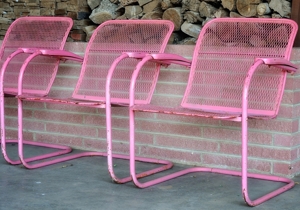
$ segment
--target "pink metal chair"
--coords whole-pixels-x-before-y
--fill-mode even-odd
[[[28,56],[30,52],[39,48],[52,50],[57,49],[62,50],[64,46],[70,30],[73,24],[72,19],[65,17],[22,17],[13,22],[8,29],[0,49],[0,62],[1,72],[0,79],[1,83],[0,98],[1,134],[1,143],[2,153],[6,161],[11,164],[21,164],[20,160],[12,160],[8,155],[6,151],[6,143],[17,143],[17,140],[11,139],[7,139],[5,125],[5,112],[4,105],[5,97],[11,97],[17,95],[17,88],[19,71],[24,61]],[[48,64],[43,70],[47,71],[52,77],[45,78],[46,74],[43,72],[38,72],[33,68],[39,68],[38,60],[27,73],[24,83],[24,92],[30,93],[33,92],[39,95],[47,95],[55,77],[59,61],[57,58],[52,58],[48,57],[41,62]],[[68,153],[72,151],[70,147],[59,145],[52,145],[44,143],[40,143],[31,141],[24,141],[25,144],[58,149],[57,151],[40,156],[26,159],[28,162]],[[39,79],[32,80],[31,76],[28,76],[34,74],[38,78],[43,78],[43,80]]]
[[[107,131],[107,138],[109,154],[108,159],[109,171],[112,177],[115,182],[123,183],[132,180],[131,177],[119,178],[115,176],[113,169],[113,163],[112,158],[116,158],[129,159],[129,156],[112,154],[111,123],[111,106],[128,106],[129,102],[129,91],[130,79],[134,69],[139,60],[147,53],[163,53],[174,26],[170,21],[122,20],[108,21],[100,25],[94,32],[87,46],[79,78],[71,98],[67,98],[44,96],[29,92],[24,91],[24,85],[25,77],[28,67],[33,59],[37,57],[53,56],[63,59],[78,59],[77,56],[64,51],[52,50],[39,50],[30,55],[25,61],[20,71],[20,75],[18,81],[18,97],[19,149],[19,155],[23,165],[27,168],[36,168],[80,157],[91,156],[106,156],[108,153],[92,152],[85,152],[39,163],[33,164],[29,164],[24,157],[23,152],[23,101],[54,103],[89,107],[92,108],[106,108]],[[157,79],[160,66],[154,63],[145,66],[147,72],[140,77],[137,86],[139,95],[136,101],[139,104],[147,104],[151,99]],[[154,163],[159,163],[163,165],[136,176],[143,177],[147,174],[151,174],[165,170],[172,167],[172,163],[168,161],[163,161],[155,159],[143,158],[136,158],[140,161]],[[106,85],[110,94],[109,105],[106,107]],[[33,76],[32,81],[37,77]]]
[[[189,66],[188,62],[176,55],[160,54],[147,55],[137,66],[132,78],[130,93],[130,167],[131,175],[136,186],[143,188],[156,184],[193,172],[210,172],[238,176],[242,177],[242,192],[245,202],[250,206],[255,206],[293,187],[294,183],[291,179],[270,175],[264,175],[253,173],[249,173],[247,164],[248,120],[255,119],[274,119],[278,113],[286,79],[287,72],[295,72],[297,67],[289,62],[291,52],[295,36],[298,28],[296,23],[287,19],[263,19],[257,18],[249,19],[221,18],[212,20],[204,26],[200,33],[194,52],[190,70],[190,75],[180,108],[172,108],[148,104],[142,105],[136,103],[135,83],[141,68],[148,61],[163,63],[182,62],[182,65]],[[170,114],[208,118],[241,122],[242,137],[241,171],[236,171],[203,167],[194,167],[142,183],[137,179],[135,169],[135,112],[146,112]],[[276,190],[254,200],[249,199],[248,188],[248,178],[252,178],[286,183],[285,185]]]

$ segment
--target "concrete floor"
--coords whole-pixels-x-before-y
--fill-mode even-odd
[[[122,184],[118,184],[112,183],[107,171],[107,167],[106,158],[96,157],[83,158],[62,163],[46,167],[40,169],[28,170],[20,166],[13,166],[7,164],[1,156],[0,161],[0,210],[90,210],[101,209],[110,210],[119,209],[126,210],[130,209],[163,210],[192,210],[221,209],[230,210],[251,209],[242,200],[240,188],[240,178],[231,176],[227,176],[208,173],[197,173],[191,174],[151,187],[144,189],[138,189],[132,183]],[[300,189],[298,183],[294,188],[254,208],[258,210],[293,210],[300,209]],[[250,195],[254,198],[269,190],[280,186],[280,184],[266,181],[250,180]],[[127,161],[121,160],[114,161],[116,171],[120,176],[124,176],[128,174],[128,166]],[[43,150],[31,147],[25,147],[29,154],[34,154]],[[176,171],[188,166],[176,164],[171,171]],[[138,164],[138,169],[145,169],[151,167],[149,164]],[[16,152],[17,146],[8,146],[8,150],[12,153]],[[300,177],[295,177],[295,182],[300,182]]]

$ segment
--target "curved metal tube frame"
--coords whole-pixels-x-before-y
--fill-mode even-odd
[[[4,63],[3,63],[0,76],[0,103],[1,135],[1,148],[2,154],[5,160],[10,164],[14,165],[21,164],[21,160],[13,160],[8,156],[6,148],[6,144],[9,143],[18,143],[18,140],[6,140],[5,119],[4,98],[5,98],[4,87],[4,74],[9,63],[13,58],[19,54],[24,53],[31,53],[35,51],[36,51],[36,49],[26,50],[22,49],[18,49],[8,57]],[[73,150],[71,148],[67,146],[59,145],[55,145],[44,143],[29,141],[23,141],[23,143],[27,145],[31,145],[56,149],[60,149],[57,151],[46,154],[36,157],[27,158],[25,159],[28,163],[29,162],[35,161],[52,157],[69,153]]]
[[[248,173],[247,165],[248,159],[247,149],[248,135],[247,131],[248,129],[248,117],[247,113],[248,103],[248,90],[251,80],[252,76],[259,65],[265,65],[265,62],[261,59],[256,60],[254,64],[250,68],[244,83],[243,94],[242,113],[242,117],[241,121],[242,125],[242,167],[241,172],[237,171],[221,169],[210,168],[204,167],[194,167],[190,168],[177,172],[149,181],[143,183],[138,180],[136,176],[135,157],[135,123],[134,110],[131,108],[134,104],[134,100],[135,82],[139,73],[140,68],[147,62],[155,59],[149,55],[144,58],[138,65],[132,77],[130,89],[130,173],[132,177],[133,181],[136,186],[140,188],[144,188],[187,174],[197,172],[209,172],[236,176],[240,176],[242,179],[242,194],[245,201],[249,206],[255,206],[260,204],[290,189],[294,186],[294,181],[290,179],[271,175],[265,175],[253,173]],[[248,178],[252,178],[265,180],[286,183],[286,184],[278,189],[267,194],[254,200],[249,199],[248,186]],[[289,71],[295,71],[295,68],[291,65],[289,65],[286,70]],[[270,62],[266,65],[272,65]],[[280,64],[274,64],[276,66]]]
[[[113,159],[114,155],[112,153],[112,136],[111,113],[111,95],[110,86],[114,70],[120,61],[127,58],[133,58],[140,59],[142,58],[147,54],[143,53],[122,53],[113,63],[110,68],[108,72],[106,83],[106,116],[107,138],[107,153],[108,159],[107,157],[108,165],[108,170],[113,181],[117,183],[122,183],[127,182],[132,180],[132,178],[130,177],[122,178],[118,178],[115,174],[113,168]],[[143,162],[153,163],[158,164],[163,164],[163,166],[143,172],[140,173],[136,175],[137,178],[141,178],[147,176],[163,171],[169,169],[173,167],[173,163],[169,161],[162,160],[149,158],[137,157],[136,160]],[[128,155],[126,159],[130,159]]]
[[[125,183],[130,181],[133,179],[129,176],[124,178],[117,178],[113,170],[112,158],[115,158],[129,160],[129,156],[124,155],[112,154],[112,148],[109,153],[99,152],[83,152],[78,154],[70,155],[65,157],[61,157],[56,159],[34,164],[29,164],[27,159],[24,158],[23,149],[24,151],[23,144],[26,141],[23,141],[23,102],[21,98],[18,98],[18,122],[19,126],[18,137],[18,146],[19,156],[22,163],[26,168],[31,169],[42,167],[61,162],[83,157],[98,156],[108,156],[109,167],[109,171],[114,181],[118,183]],[[26,60],[22,66],[19,76],[18,81],[18,95],[22,95],[22,82],[24,73],[29,62],[35,57],[40,55],[51,56],[57,56],[61,59],[69,59],[77,61],[81,61],[75,54],[73,55],[67,54],[67,56],[61,51],[57,52],[49,51],[40,51],[40,50],[31,54]],[[158,164],[163,164],[163,166],[138,174],[137,177],[145,177],[147,173],[149,175],[171,168],[173,165],[171,162],[154,159],[146,158],[137,158],[138,161],[153,163]],[[107,130],[109,131],[108,140],[108,144],[111,149],[111,135],[110,133],[111,129],[111,117],[110,102],[109,100],[108,110],[106,111],[108,115],[106,117],[108,122],[107,125],[108,125]],[[115,68],[120,61],[126,57],[126,56],[121,55],[112,65],[109,71],[108,82],[108,86],[109,86],[112,74]],[[141,53],[140,56],[144,56]]]

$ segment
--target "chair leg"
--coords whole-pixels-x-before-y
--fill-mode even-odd
[[[105,152],[84,152],[61,157],[54,159],[33,164],[29,164],[29,162],[37,160],[44,159],[48,157],[54,157],[52,156],[46,155],[34,157],[30,159],[25,159],[23,154],[24,149],[23,145],[28,142],[23,140],[23,101],[20,99],[18,99],[18,122],[19,126],[18,133],[18,145],[19,157],[21,162],[25,167],[29,169],[33,169],[43,167],[54,164],[79,158],[83,157],[100,156],[104,157],[108,156],[108,159],[111,164],[109,166],[109,171],[115,182],[120,183],[125,183],[131,181],[132,179],[130,176],[120,179],[116,177],[113,168],[113,158],[129,160],[129,156],[116,154],[112,154],[111,148],[109,153]],[[137,157],[136,160],[144,162],[159,164],[163,164],[163,166],[141,173],[136,176],[140,177],[144,177],[170,168],[174,165],[169,161],[160,160],[147,158],[141,158]],[[44,145],[44,143],[40,143],[34,142],[34,144],[31,142],[29,143],[33,145],[39,144]],[[48,145],[49,147],[54,148],[60,145]],[[111,142],[111,139],[107,142]],[[65,147],[64,145],[60,147]],[[110,119],[110,114],[109,117]]]
[[[4,102],[4,98],[5,97],[1,96],[0,105],[0,111],[1,131],[1,148],[2,154],[4,158],[9,164],[16,165],[21,164],[21,160],[15,160],[11,159],[7,153],[6,145],[9,144],[18,143],[18,140],[6,139],[5,120]],[[30,141],[23,141],[23,144],[36,146],[50,148],[56,149],[60,150],[46,154],[39,156],[28,158],[26,158],[26,161],[29,162],[40,160],[47,158],[53,157],[65,154],[72,152],[72,148],[68,147],[69,146],[55,145]]]
[[[195,167],[182,170],[165,176],[148,181],[143,183],[139,181],[136,175],[136,171],[135,160],[136,162],[135,153],[135,139],[134,116],[134,111],[130,108],[130,173],[132,178],[135,185],[140,188],[144,188],[167,181],[171,179],[191,173],[198,172],[209,172],[228,175],[238,176],[242,178],[242,192],[245,202],[250,206],[255,206],[260,204],[273,197],[290,189],[294,186],[293,180],[286,178],[268,175],[264,175],[252,173],[247,173],[247,131],[245,134],[243,131],[242,150],[242,172],[237,171],[221,169],[210,168],[200,167]],[[248,178],[252,178],[265,180],[277,182],[281,182],[286,183],[286,185],[259,198],[253,201],[249,199],[247,183]]]
[[[38,156],[28,158],[24,159],[27,161],[25,162],[31,162],[45,159],[69,153],[72,152],[72,148],[71,148],[67,146],[59,145],[55,145],[44,143],[29,141],[23,141],[23,144],[28,145],[55,149],[59,149],[59,151],[57,151],[45,154]],[[4,158],[6,161],[7,162],[12,165],[16,165],[21,164],[21,161],[19,160],[12,160],[8,155],[6,149],[6,144],[18,144],[18,140],[4,140],[6,139],[2,137],[1,142],[2,154]]]
[[[113,159],[115,156],[112,152],[112,135],[111,114],[111,106],[107,104],[106,109],[106,117],[107,137],[107,154],[108,170],[111,177],[114,182],[119,183],[125,183],[131,181],[132,179],[131,177],[119,178],[116,175],[113,168]],[[162,164],[162,166],[146,171],[140,173],[136,175],[137,178],[141,178],[160,172],[167,170],[173,167],[173,163],[169,161],[162,160],[149,158],[138,157],[137,156],[135,160],[142,162],[157,164]],[[117,157],[123,159],[130,160],[130,156],[124,156],[120,157]]]
[[[248,173],[248,121],[247,116],[245,113],[242,118],[242,161],[241,159],[242,165],[242,170],[241,174],[242,178],[242,194],[245,201],[249,206],[255,206],[260,204],[286,191],[292,188],[295,184],[293,180],[286,178],[276,176]],[[271,181],[286,183],[287,184],[283,186],[278,189],[271,192],[254,200],[251,200],[249,196],[248,189],[248,178],[252,178],[264,180]]]

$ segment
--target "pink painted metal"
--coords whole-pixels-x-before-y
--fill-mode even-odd
[[[174,61],[188,67],[188,63],[184,58],[180,59],[171,55],[162,54],[156,55],[148,55],[138,64],[131,80],[130,95],[130,172],[136,186],[143,188],[156,184],[193,172],[210,172],[238,176],[242,177],[242,192],[245,202],[250,206],[255,206],[293,187],[294,183],[291,179],[268,175],[249,173],[247,164],[248,160],[247,148],[248,136],[248,119],[271,119],[277,116],[284,89],[287,72],[295,72],[298,68],[289,61],[294,40],[298,27],[295,22],[285,19],[264,19],[220,18],[208,22],[201,31],[193,55],[187,87],[180,107],[174,108],[159,106],[136,104],[135,99],[135,83],[143,65],[149,61],[161,63],[165,57],[166,63]],[[199,167],[194,167],[143,183],[137,180],[135,169],[135,112],[148,112],[203,117],[221,120],[229,120],[241,122],[242,136],[242,142],[241,171],[237,171]],[[248,178],[253,178],[286,183],[282,187],[254,200],[249,199],[248,188]]]
[[[64,46],[68,35],[73,23],[72,19],[65,17],[21,17],[14,21],[8,29],[0,49],[0,64],[1,68],[0,81],[0,105],[1,127],[1,149],[5,160],[11,164],[21,164],[20,160],[12,160],[8,155],[6,151],[6,143],[17,143],[17,140],[11,139],[7,139],[5,127],[5,111],[4,106],[5,98],[3,97],[15,96],[17,93],[18,74],[22,64],[29,54],[39,49],[61,50]],[[31,65],[31,69],[28,71],[24,81],[24,93],[34,93],[40,95],[47,95],[55,77],[57,70],[59,60],[51,57],[39,60]],[[58,149],[57,151],[37,157],[26,158],[28,162],[42,159],[64,154],[71,152],[72,148],[61,145],[53,145],[30,141],[24,141],[25,144]],[[37,72],[35,69],[40,67],[38,63],[41,60],[46,66],[43,72]],[[29,76],[35,74],[35,79]],[[44,72],[49,72],[48,77]]]
[[[71,98],[67,97],[54,97],[37,95],[33,93],[24,92],[24,86],[23,82],[27,71],[27,66],[38,57],[58,57],[59,59],[80,61],[79,57],[69,52],[54,50],[38,50],[33,52],[25,61],[21,68],[18,83],[18,97],[19,149],[19,156],[23,164],[27,168],[36,168],[80,157],[91,156],[108,156],[108,168],[112,178],[115,182],[122,183],[132,181],[131,177],[119,178],[115,175],[113,168],[113,158],[129,159],[129,156],[112,154],[112,140],[111,133],[112,129],[111,120],[111,106],[128,106],[129,102],[129,91],[130,79],[136,65],[142,57],[149,53],[163,53],[174,26],[170,21],[134,20],[116,20],[103,23],[95,30],[87,46],[79,78]],[[23,148],[23,101],[54,103],[65,104],[98,108],[106,108],[107,132],[108,153],[94,152],[85,152],[57,159],[34,164],[30,164],[24,159]],[[147,104],[151,99],[157,79],[160,66],[155,63],[150,63],[144,67],[145,73],[140,75],[137,90],[139,95],[135,103],[142,104]],[[174,165],[170,162],[156,159],[144,158],[136,158],[140,161],[161,164],[163,165],[151,170],[138,174],[137,177],[142,177],[168,169]]]

